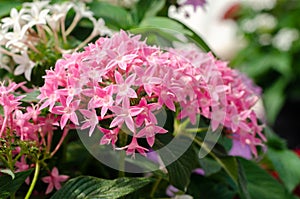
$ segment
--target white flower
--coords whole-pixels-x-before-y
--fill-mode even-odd
[[[268,10],[273,9],[277,2],[277,0],[246,0],[248,1],[244,1],[244,2],[255,10],[258,11],[264,10]]]
[[[20,55],[14,55],[13,58],[16,64],[19,64],[15,70],[14,73],[14,75],[20,75],[24,73],[25,74],[25,78],[30,81],[31,79],[31,73],[33,68],[35,64],[35,63],[30,60],[27,53],[25,52],[24,52]]]
[[[78,6],[75,6],[74,9],[76,13],[76,15],[80,16],[81,19],[81,17],[90,19],[93,18],[93,14],[92,11],[88,10],[87,9],[85,4],[84,3],[80,3],[79,1]]]
[[[23,3],[23,7],[28,7],[30,8],[34,6],[35,7],[40,11],[41,10],[47,6],[47,4],[48,6],[50,1],[48,0],[43,0],[41,1],[27,2]]]
[[[97,33],[95,34],[98,34],[102,36],[106,35],[110,35],[110,36],[112,35],[112,31],[107,27],[105,25],[105,21],[101,18],[100,18],[97,20],[93,18],[91,20],[93,23],[94,29]]]
[[[273,39],[272,42],[273,46],[278,49],[282,51],[288,51],[291,47],[293,42],[297,40],[299,37],[299,31],[296,29],[288,28],[284,28],[280,30]]]
[[[21,18],[29,22],[28,25],[30,27],[31,27],[35,25],[42,24],[46,24],[46,17],[48,14],[50,10],[48,9],[39,10],[39,7],[34,4],[33,5],[29,13],[28,14],[24,14]]]
[[[7,55],[0,53],[0,68],[6,69],[7,71],[11,72],[11,70],[9,66],[8,65],[8,64],[10,60],[10,59]]]
[[[3,29],[7,28],[11,28],[14,27],[15,24],[19,24],[20,22],[20,18],[23,12],[23,11],[22,9],[19,13],[17,10],[18,9],[12,8],[10,12],[10,17],[6,17],[1,20],[2,24],[3,22],[2,27]]]
[[[60,23],[58,22],[62,19],[65,18],[68,12],[74,5],[72,2],[65,2],[61,4],[55,4],[50,7],[50,11],[51,15],[47,15],[46,18],[48,24],[51,28],[55,32],[59,30]]]
[[[21,28],[20,24],[16,23],[13,28],[13,32],[7,32],[4,36],[4,38],[8,41],[5,46],[8,48],[11,46],[16,46],[22,48],[24,47],[24,45],[22,41],[24,38],[25,34],[27,30],[28,29],[26,25],[22,27]]]

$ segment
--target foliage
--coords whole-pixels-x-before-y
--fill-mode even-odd
[[[9,23],[2,20],[0,39],[1,48],[0,57],[10,58],[0,62],[1,66],[0,76],[7,81],[0,81],[0,198],[43,198],[157,198],[174,197],[215,198],[283,198],[298,198],[292,193],[300,183],[299,158],[287,148],[284,142],[260,122],[251,108],[256,101],[260,90],[249,79],[216,58],[200,36],[180,22],[169,18],[166,11],[172,5],[178,7],[185,6],[179,2],[163,0],[145,1],[141,0],[121,5],[117,2],[103,1],[94,1],[75,3],[55,1],[43,4],[53,18],[56,14],[55,9],[62,5],[70,6],[69,11],[57,16],[63,17],[57,30],[49,25],[49,21],[36,23],[30,29],[26,25],[26,14],[21,21],[24,31],[46,40],[35,40],[31,43],[23,38],[12,43],[7,34],[14,32],[14,27],[3,28],[3,24]],[[2,19],[10,15],[9,8],[22,9],[22,2],[2,1],[0,11]],[[276,65],[276,71],[286,74],[286,64],[291,62],[287,55],[278,59],[267,59],[270,65]],[[25,51],[28,53],[27,62],[18,62],[17,56],[23,55]],[[188,46],[188,50],[177,48],[183,43],[195,43],[194,47]],[[29,68],[35,67],[30,77],[24,64],[33,62]],[[184,3],[198,7],[206,1]],[[233,149],[240,150],[243,157],[239,157],[232,154]],[[14,72],[21,64],[25,67],[23,73]],[[283,89],[289,82],[285,84],[279,83],[275,89]],[[77,80],[83,77],[84,83],[79,86]],[[21,41],[23,49],[14,47]],[[271,97],[276,97],[273,91],[267,90]],[[141,39],[128,33],[141,34]],[[108,66],[105,70],[99,70],[101,65]],[[98,40],[99,35],[108,36]],[[274,173],[278,174],[278,179],[273,178]],[[41,54],[35,54],[35,47]],[[144,130],[145,136],[138,135]],[[119,112],[126,108],[127,112]],[[88,103],[78,103],[84,100]],[[58,7],[53,3],[60,3]],[[214,77],[219,76],[222,81]]]
[[[275,122],[279,112],[283,106],[287,101],[297,101],[300,99],[299,84],[300,74],[298,58],[300,48],[299,31],[300,27],[298,22],[300,6],[298,0],[286,1],[270,1],[271,6],[253,9],[256,7],[249,4],[241,5],[241,9],[238,13],[237,21],[240,33],[245,40],[246,44],[245,46],[232,61],[233,65],[246,73],[253,78],[255,82],[263,88],[264,92],[263,97],[268,120],[271,124]]]

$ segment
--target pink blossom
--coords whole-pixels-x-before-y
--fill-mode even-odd
[[[135,132],[135,125],[132,117],[135,116],[136,116],[142,112],[143,110],[142,108],[138,107],[131,107],[129,106],[129,102],[128,100],[124,100],[122,104],[122,107],[118,106],[114,106],[109,109],[114,112],[116,115],[116,116],[112,121],[110,125],[110,128],[116,127],[117,126],[121,126],[125,121],[126,126],[133,132]]]
[[[130,144],[126,146],[121,148],[117,148],[118,150],[122,150],[127,149],[126,151],[126,155],[132,155],[132,157],[135,157],[135,151],[138,151],[141,155],[146,156],[146,151],[147,151],[149,150],[139,145],[137,141],[136,137],[132,137],[132,140]]]
[[[85,116],[85,120],[83,126],[82,124],[81,129],[85,129],[90,128],[89,131],[89,136],[91,136],[94,130],[98,123],[98,117],[95,110],[93,108],[92,111],[87,110],[83,109],[79,111]]]
[[[51,172],[49,176],[43,177],[42,180],[44,183],[48,183],[48,185],[47,189],[45,193],[48,194],[52,192],[54,187],[57,191],[58,190],[61,188],[61,182],[64,182],[70,177],[66,175],[59,175],[58,169],[55,167],[54,167]]]
[[[20,172],[28,170],[30,167],[26,162],[24,154],[21,158],[21,161],[17,161],[15,164],[15,168],[16,167],[18,168],[14,171],[16,172]],[[28,184],[29,186],[30,181],[30,177],[27,177],[25,181],[27,185]]]
[[[120,73],[116,71],[115,72],[115,78],[116,84],[114,87],[114,92],[117,93],[116,98],[116,103],[118,104],[122,102],[123,100],[127,100],[130,98],[137,98],[137,94],[136,93],[131,87],[133,84],[134,86],[135,78],[135,74],[130,75],[125,81],[123,79]]]
[[[78,108],[79,106],[80,100],[78,100],[74,101],[69,104],[66,103],[66,98],[61,96],[60,99],[61,106],[57,106],[53,108],[52,112],[59,115],[63,115],[61,117],[60,123],[61,129],[63,129],[67,123],[68,120],[70,119],[75,125],[79,125],[78,118],[75,112]]]
[[[152,147],[154,143],[155,139],[155,134],[157,133],[161,134],[169,132],[163,128],[152,123],[146,123],[145,127],[141,130],[139,132],[137,135],[138,138],[146,137],[146,139],[150,147]]]
[[[147,103],[147,100],[144,98],[142,98],[137,106],[138,107],[142,108],[142,112],[141,113],[137,115],[136,119],[135,123],[136,121],[137,126],[141,126],[145,121],[155,124],[157,124],[157,120],[154,114],[153,115],[153,111],[157,110],[162,107],[159,104],[155,103]]]
[[[91,92],[91,90],[89,93],[85,92],[87,94],[85,95],[90,95],[92,93],[92,97],[93,96],[89,102],[88,107],[89,109],[96,108],[101,108],[101,115],[102,119],[107,112],[109,107],[111,107],[113,104],[114,103],[112,95],[113,95],[113,87],[111,86],[109,86],[103,89],[99,87],[94,87],[93,91]]]
[[[118,134],[120,129],[118,128],[112,129],[114,130],[109,130],[98,126],[98,129],[103,133],[104,133],[103,137],[101,138],[100,143],[102,145],[106,144],[110,144],[111,143],[115,148],[115,144],[118,138]]]
[[[115,148],[115,143],[118,138],[118,133],[124,122],[133,138],[129,145],[118,149],[126,149],[127,153],[134,155],[135,151],[145,155],[146,147],[138,145],[138,140],[146,137],[149,148],[155,143],[155,134],[163,131],[160,127],[156,126],[158,122],[154,111],[158,110],[164,107],[173,113],[178,120],[188,118],[194,125],[200,115],[210,120],[213,132],[219,127],[226,127],[232,134],[237,135],[236,139],[251,149],[252,154],[257,154],[255,147],[263,145],[266,140],[262,132],[264,126],[258,124],[256,115],[251,109],[259,98],[259,89],[246,77],[235,70],[228,67],[226,62],[218,60],[210,53],[204,53],[192,45],[187,49],[170,49],[163,51],[156,47],[148,46],[144,41],[140,41],[140,36],[129,35],[123,30],[109,38],[99,38],[94,44],[90,44],[81,52],[63,55],[63,59],[58,60],[53,70],[47,70],[45,78],[45,84],[40,90],[40,109],[48,107],[50,112],[61,116],[61,127],[65,126],[69,119],[75,124],[79,123],[75,113],[79,108],[85,119],[82,124],[82,129],[89,129],[90,136],[96,127],[104,134],[99,144],[112,144]]]

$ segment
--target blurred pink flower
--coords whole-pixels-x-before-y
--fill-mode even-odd
[[[48,183],[48,188],[47,186],[46,194],[48,194],[52,192],[54,187],[57,191],[58,190],[61,188],[61,182],[64,182],[70,177],[66,175],[59,175],[58,169],[55,167],[54,167],[51,172],[49,176],[43,177],[42,180],[44,183]]]

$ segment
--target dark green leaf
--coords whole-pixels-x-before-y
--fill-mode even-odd
[[[135,6],[133,9],[133,15],[137,25],[141,20],[142,22],[143,18],[153,17],[164,7],[166,0],[153,0],[149,1],[139,1]]]
[[[166,168],[168,171],[170,185],[171,184],[174,186],[183,191],[185,191],[190,181],[190,176],[193,170],[198,167],[198,157],[195,151],[192,146],[189,138],[178,136],[174,137],[178,144],[168,144],[168,139],[164,139],[166,135],[162,136],[158,136],[155,143],[155,147],[164,147],[164,151],[158,151],[161,158],[165,165],[167,165]],[[182,151],[183,146],[189,146],[186,151]]]
[[[270,127],[266,126],[264,129],[264,134],[266,135],[267,141],[267,146],[273,149],[280,150],[287,149],[287,144],[285,140],[281,138],[274,132],[273,131]]]
[[[6,198],[11,194],[17,191],[20,187],[25,181],[27,177],[31,174],[32,170],[33,169],[22,172],[15,173],[15,177],[13,180],[11,176],[4,175],[6,176],[0,176],[0,198]]]
[[[245,172],[243,167],[239,160],[237,160],[238,164],[238,186],[241,199],[251,199],[250,195],[248,191],[247,185],[248,183],[247,181]]]
[[[247,185],[251,198],[256,199],[290,199],[294,197],[290,194],[288,192],[284,187],[284,186],[277,181],[272,177],[264,170],[257,165],[257,163],[247,160],[243,159],[239,159],[244,169],[246,176],[246,178],[248,183]]]
[[[205,176],[209,176],[220,171],[222,167],[214,160],[210,158],[206,157],[205,157],[201,159],[199,159],[199,163],[200,163],[202,169],[204,170]]]
[[[15,178],[15,175],[12,170],[8,169],[0,169],[0,173],[4,173],[11,176],[12,180]]]
[[[237,185],[238,181],[238,165],[236,160],[235,157],[227,156],[221,155],[223,156],[219,156],[212,151],[209,151],[208,146],[199,139],[200,138],[195,138],[195,142],[201,147],[204,149],[202,150],[207,150],[209,153],[226,172],[232,179]]]
[[[50,199],[59,199],[66,198],[71,199],[104,198],[118,198],[129,194],[134,192],[148,184],[152,181],[150,178],[130,178],[126,177],[113,180],[102,179],[94,177],[88,176],[80,176],[70,180],[57,192]]]
[[[209,199],[233,199],[236,194],[237,196],[237,189],[235,184],[229,176],[222,170],[218,172],[207,177],[199,175],[193,174],[191,178],[191,182],[188,188],[187,193],[191,195],[196,199],[200,198]]]
[[[113,29],[119,30],[120,29],[128,29],[133,25],[133,21],[131,16],[129,12],[125,9],[121,7],[115,6],[111,4],[104,2],[97,1],[93,1],[89,6],[95,17],[99,18],[103,18],[105,21],[107,26]]]
[[[272,162],[275,169],[279,174],[280,178],[283,182],[288,190],[292,192],[295,187],[300,184],[300,160],[298,156],[296,154],[289,150],[275,150],[271,148],[268,148],[267,155],[268,157]]]

